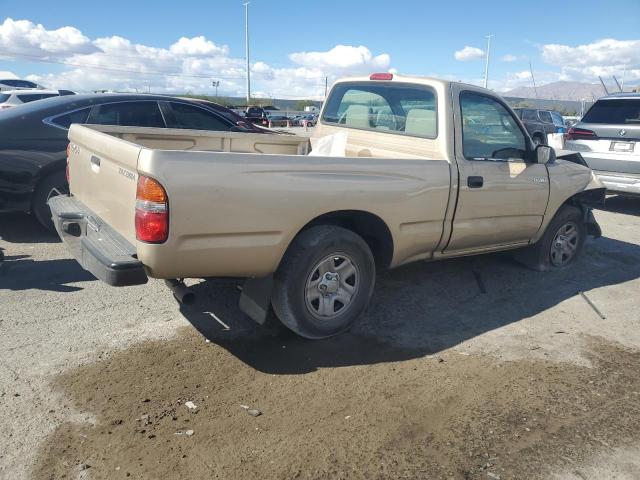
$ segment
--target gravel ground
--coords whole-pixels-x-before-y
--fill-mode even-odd
[[[325,342],[302,341],[276,324],[259,328],[237,311],[237,283],[229,280],[192,281],[199,300],[192,307],[179,307],[161,281],[118,290],[101,284],[69,258],[62,244],[21,215],[0,215],[0,245],[6,256],[0,278],[0,479],[112,478],[475,478],[640,479],[640,297],[640,200],[611,197],[607,209],[596,213],[605,237],[588,243],[582,260],[564,272],[534,273],[515,263],[507,253],[403,267],[380,275],[370,310],[351,332]]]

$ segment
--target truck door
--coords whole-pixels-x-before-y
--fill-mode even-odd
[[[459,173],[459,191],[450,240],[445,249],[447,253],[482,251],[509,245],[527,244],[541,226],[547,203],[549,192],[548,172],[545,165],[531,162],[533,148],[523,128],[503,101],[481,90],[467,86],[453,84],[452,89],[455,129],[455,156]]]

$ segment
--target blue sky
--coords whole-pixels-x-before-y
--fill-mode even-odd
[[[490,86],[500,90],[530,83],[527,62],[532,61],[538,82],[569,80],[597,82],[597,74],[625,73],[630,81],[640,81],[640,0],[594,1],[479,2],[475,1],[438,2],[414,1],[327,1],[305,2],[255,0],[250,4],[252,61],[255,65],[254,83],[256,91],[281,96],[319,95],[323,75],[332,79],[345,74],[394,69],[402,73],[432,75],[474,82],[482,80],[487,33],[492,33]],[[241,63],[244,56],[244,20],[241,0],[185,0],[167,7],[159,3],[112,0],[108,2],[60,1],[54,5],[49,1],[30,0],[26,2],[3,2],[0,32],[0,55],[10,52],[12,59],[0,57],[0,71],[33,78],[55,87],[129,89],[147,86],[155,90],[210,90],[208,76],[223,78],[222,93],[240,93],[243,88]],[[27,24],[7,24],[7,18],[31,22]],[[174,46],[182,36],[186,38],[181,47]],[[168,80],[160,74],[164,72],[175,74]],[[352,48],[334,51],[337,44]],[[63,27],[73,27],[73,32],[57,30]],[[126,45],[113,37],[126,38]],[[468,48],[455,59],[455,52]]]

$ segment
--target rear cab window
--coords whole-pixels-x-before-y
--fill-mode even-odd
[[[410,85],[401,83],[350,82],[336,85],[333,89],[322,117],[322,123],[349,128],[435,139],[437,135],[437,109],[436,94],[433,88],[426,86]]]
[[[581,123],[606,124],[629,125],[640,125],[640,98],[635,99],[622,99],[598,100],[584,116]]]
[[[4,103],[5,102],[10,98],[11,94],[4,94],[0,93],[0,103]]]

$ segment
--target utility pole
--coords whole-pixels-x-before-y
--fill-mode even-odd
[[[485,66],[484,84],[484,88],[488,88],[488,79],[489,65],[490,53],[491,39],[493,35],[494,34],[491,34],[486,37],[487,39],[486,63]]]
[[[220,81],[215,80],[213,81],[212,82],[212,86],[215,87],[215,98],[219,97],[218,96],[218,88],[220,85]]]
[[[247,105],[249,105],[251,100],[250,75],[250,60],[249,37],[249,14],[248,7],[250,2],[243,3],[245,10],[245,43],[246,51],[245,49],[246,57],[246,97]]]
[[[324,99],[326,100],[328,88],[328,78],[329,77],[325,76],[325,90]]]
[[[532,65],[531,61],[529,61],[530,71],[532,79],[533,86],[535,94],[535,97],[538,98],[537,87],[536,88],[535,80],[533,72]]]

